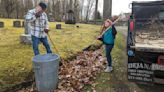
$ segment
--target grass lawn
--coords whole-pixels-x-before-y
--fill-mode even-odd
[[[24,33],[24,29],[22,28],[13,28],[12,25],[13,19],[0,19],[0,21],[4,21],[5,22],[5,26],[4,28],[0,28],[0,89],[14,85],[27,80],[31,79],[32,67],[32,62],[31,60],[33,56],[33,51],[31,46],[29,45],[20,44],[19,40],[19,36],[23,33]],[[80,51],[84,48],[91,44],[95,41],[95,37],[98,33],[100,28],[100,26],[96,25],[80,24],[76,24],[80,26],[79,28],[76,28],[76,25],[65,25],[64,23],[60,23],[62,24],[62,30],[56,30],[55,27],[56,23],[50,23],[50,31],[51,29],[50,35],[58,50],[60,55],[62,58],[66,58]],[[42,54],[45,53],[45,49],[41,44],[40,47],[39,47]]]
[[[5,23],[5,28],[0,28],[0,92],[1,92],[1,89],[12,86],[31,79],[33,74],[32,69],[32,62],[31,60],[34,55],[33,56],[33,51],[31,46],[29,45],[20,44],[19,40],[19,36],[23,33],[24,33],[24,29],[22,28],[13,28],[12,26],[14,19],[0,19],[0,21],[4,21]],[[121,33],[118,33],[115,46],[112,52],[113,58],[114,73],[103,73],[98,74],[96,80],[94,80],[93,86],[85,86],[82,91],[83,92],[94,92],[96,89],[96,92],[141,92],[141,90],[134,84],[127,81],[126,74],[126,62],[127,64],[126,53],[125,38],[123,37]],[[78,52],[82,51],[82,49],[95,42],[95,36],[99,33],[100,27],[101,26],[96,25],[80,24],[76,24],[80,26],[79,28],[76,28],[76,25],[67,25],[63,23],[59,23],[62,24],[62,30],[56,30],[54,26],[58,23],[50,23],[50,31],[51,29],[50,35],[58,50],[61,57],[63,58],[67,58],[77,53]],[[45,48],[41,45],[39,46],[40,50],[42,54],[45,53]],[[128,29],[118,27],[117,30],[120,31],[125,31]],[[97,41],[96,44],[98,43]]]
[[[23,33],[24,33],[24,29],[22,28],[13,28],[12,26],[13,18],[12,20],[8,19],[0,19],[0,21],[4,21],[5,23],[5,28],[0,28],[0,90],[6,87],[11,87],[11,86],[31,79],[33,74],[32,69],[32,63],[31,58],[32,60],[33,54],[32,48],[30,45],[26,45],[20,44],[19,40],[19,36]],[[150,87],[141,85],[137,85],[134,83],[128,81],[127,78],[127,67],[126,46],[126,38],[124,37],[126,33],[126,27],[120,28],[122,27],[117,27],[118,33],[116,40],[115,46],[112,52],[114,71],[111,73],[106,73],[102,72],[98,74],[96,78],[93,82],[92,86],[88,85],[87,85],[80,91],[85,92],[163,92],[163,86],[152,86]],[[76,25],[66,25],[62,22],[62,30],[56,30],[55,27],[56,23],[50,23],[50,31],[51,29],[50,35],[58,50],[60,55],[62,58],[66,58],[71,56],[82,50],[82,49],[95,42],[95,37],[99,32],[100,26],[97,25],[79,24],[80,28],[76,28]],[[40,44],[40,49],[41,53],[45,53],[45,48],[41,45]],[[123,31],[123,35],[119,32]]]

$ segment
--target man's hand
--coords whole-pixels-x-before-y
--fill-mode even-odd
[[[44,29],[44,32],[48,34],[49,30],[50,29]]]
[[[41,7],[37,6],[39,7],[36,7],[36,15],[35,13],[36,18],[40,17],[42,13],[42,11],[43,11]]]

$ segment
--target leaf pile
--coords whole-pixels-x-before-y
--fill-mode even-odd
[[[76,59],[70,62],[68,62],[65,64],[60,68],[59,77],[60,81],[59,82],[57,91],[60,92],[72,92],[81,91],[79,90],[85,86],[83,85],[90,84],[91,84],[92,80],[95,79],[96,74],[100,72],[104,67],[105,61],[104,63],[105,59],[102,55],[100,50],[96,50],[98,51],[92,51],[79,53],[79,54],[76,58]]]
[[[59,73],[59,83],[56,91],[59,92],[79,92],[84,86],[85,85],[92,85],[92,80],[96,78],[96,74],[100,72],[104,67],[105,61],[106,60],[102,55],[101,49],[100,49],[96,51],[86,51],[78,53],[77,58],[72,61],[66,62],[68,61],[62,61],[65,62],[60,68]],[[32,87],[19,91],[20,92],[35,92],[33,91],[37,88],[33,87]]]

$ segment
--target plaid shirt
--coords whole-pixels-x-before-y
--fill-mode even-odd
[[[48,21],[47,14],[44,12],[42,13],[40,17],[36,18],[35,13],[36,15],[36,10],[34,9],[31,10],[30,9],[25,17],[27,24],[28,22],[28,26],[30,29],[31,36],[32,35],[39,38],[44,38],[48,35],[44,32],[44,29],[49,29],[48,25]]]

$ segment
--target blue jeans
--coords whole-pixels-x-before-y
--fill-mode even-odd
[[[112,61],[111,52],[114,45],[115,44],[111,45],[105,45],[106,55],[107,60],[109,68],[110,67],[112,66]]]
[[[39,54],[39,49],[38,48],[39,42],[42,42],[44,46],[46,49],[47,53],[52,53],[50,46],[48,42],[48,41],[47,37],[43,38],[39,38],[34,36],[32,36],[32,42],[34,54],[37,55]]]

